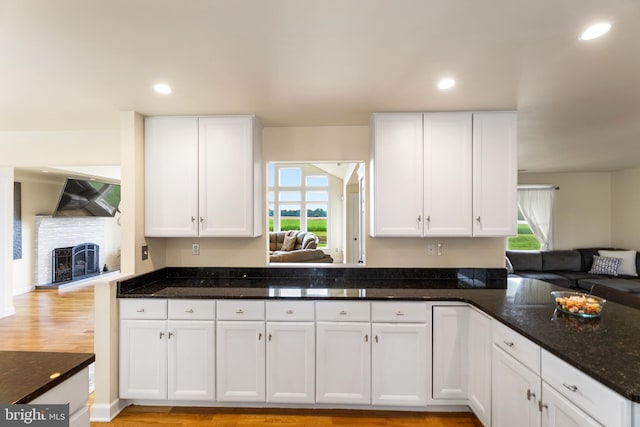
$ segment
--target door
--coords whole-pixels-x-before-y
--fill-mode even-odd
[[[145,121],[145,235],[156,237],[182,237],[197,236],[198,200],[198,119],[194,117],[147,117]]]
[[[254,233],[254,215],[256,207],[262,208],[260,197],[262,193],[260,173],[256,174],[254,168],[261,168],[254,163],[254,121],[252,117],[203,117],[199,119],[199,178],[200,236],[241,236],[252,237],[261,233]],[[254,186],[261,189],[254,193]],[[256,144],[256,151],[261,148]],[[257,154],[257,159],[262,158]]]
[[[539,427],[541,420],[540,413],[538,407],[538,400],[541,395],[540,378],[526,367],[498,347],[493,345],[492,371],[493,375],[492,388],[492,427],[511,427],[515,426],[530,427]]]
[[[214,400],[215,372],[214,355],[215,343],[214,339],[215,329],[213,321],[168,321],[168,399],[173,400],[196,400],[201,401]]]
[[[267,322],[266,382],[268,402],[297,403],[315,403],[315,326],[313,322]]]
[[[166,320],[120,320],[120,359],[119,378],[120,398],[155,399],[167,399],[167,347]]]
[[[428,350],[426,324],[397,324],[376,323],[372,324],[372,404],[377,405],[404,406],[424,406],[427,402],[428,387],[429,381],[427,370]]]
[[[370,404],[370,371],[371,367],[370,346],[370,323],[356,322],[316,322],[317,339],[316,356],[316,402],[320,403],[353,404]]]
[[[218,321],[216,342],[217,346],[217,397],[219,401],[240,402],[265,402],[265,323],[258,321]]]
[[[458,403],[464,403],[468,398],[468,312],[469,308],[465,306],[433,306],[433,399],[461,401]]]

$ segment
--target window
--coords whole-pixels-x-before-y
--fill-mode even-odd
[[[518,187],[517,193],[518,207],[518,236],[508,239],[507,249],[515,250],[552,250],[552,217],[554,197],[554,192],[560,188],[550,185],[524,185]]]
[[[280,164],[270,163],[268,169],[268,184],[269,231],[305,230],[317,235],[319,239],[318,248],[327,248],[329,198],[329,176],[316,171],[307,173],[302,165]]]
[[[510,237],[508,240],[508,250],[540,250],[540,243],[534,234],[519,208],[518,209],[517,232],[517,237]]]

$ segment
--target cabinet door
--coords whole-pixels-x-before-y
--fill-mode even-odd
[[[371,192],[372,208],[370,233],[374,236],[409,236],[422,237],[423,195],[423,134],[421,113],[378,113],[373,115],[371,124],[372,134],[371,157]]]
[[[372,327],[372,404],[377,405],[404,406],[426,406],[429,380],[427,366],[428,355],[427,332],[427,324],[396,324],[374,323]]]
[[[472,236],[472,113],[426,113],[424,119],[424,236]]]
[[[218,321],[217,330],[217,352],[216,356],[217,378],[217,397],[219,401],[252,402],[265,402],[265,341],[264,337],[265,323],[260,321]]]
[[[492,112],[473,114],[473,236],[508,236],[517,234],[517,211],[516,204],[517,182],[517,120],[516,113],[510,112]]]
[[[168,321],[168,400],[194,400],[205,401],[214,399],[214,367],[214,350],[215,346],[214,335],[214,321]]]
[[[194,117],[147,117],[145,121],[145,235],[156,237],[177,237],[196,236],[198,232],[197,226],[198,210],[198,119]]]
[[[492,427],[510,427],[514,426],[531,427],[538,427],[541,421],[538,406],[538,400],[541,394],[540,378],[526,367],[493,344],[492,369],[493,374],[492,389]]]
[[[254,163],[254,148],[259,151],[259,147],[254,147],[254,118],[246,116],[238,117],[211,117],[199,119],[199,165],[200,187],[199,195],[200,217],[200,236],[252,237],[261,234],[259,230],[254,230],[254,225],[259,227],[260,221],[255,221],[256,209],[262,209],[260,197],[262,190],[254,193],[254,185],[261,183],[261,173],[256,173],[256,163]],[[256,162],[260,161],[261,156],[257,155]]]
[[[315,403],[315,326],[313,322],[267,322],[267,366],[266,371],[267,402],[296,403]]]
[[[574,405],[567,399],[557,392],[543,381],[542,386],[542,427],[596,427],[601,425],[580,409]]]
[[[468,389],[469,405],[484,426],[491,426],[491,358],[492,340],[491,319],[472,308],[469,308],[468,360]]]
[[[370,404],[370,370],[371,366],[370,349],[370,323],[354,322],[317,322],[316,326],[317,336],[316,359],[316,399],[317,403],[358,404]]]
[[[468,306],[433,306],[433,398],[454,401],[450,403],[466,403],[467,397],[468,377],[467,373],[468,367]]]
[[[167,349],[166,320],[120,320],[120,357],[119,378],[120,398],[167,399]]]

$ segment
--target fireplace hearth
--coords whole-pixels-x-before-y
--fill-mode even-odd
[[[72,247],[57,248],[53,250],[53,254],[52,265],[53,269],[52,274],[54,284],[73,281],[100,274],[99,259],[99,246],[94,243],[83,243]]]

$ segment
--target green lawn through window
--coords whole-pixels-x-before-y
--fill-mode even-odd
[[[540,250],[540,243],[531,230],[529,226],[526,222],[518,222],[518,233],[516,237],[512,237],[508,238],[508,250]]]
[[[327,248],[327,218],[309,217],[311,218],[307,218],[307,231],[311,232],[317,235],[319,239],[318,248]],[[299,217],[294,217],[286,218],[282,217],[280,221],[281,223],[281,231],[294,230],[298,230],[299,228],[300,221]],[[273,231],[273,219],[269,218],[269,231]]]

